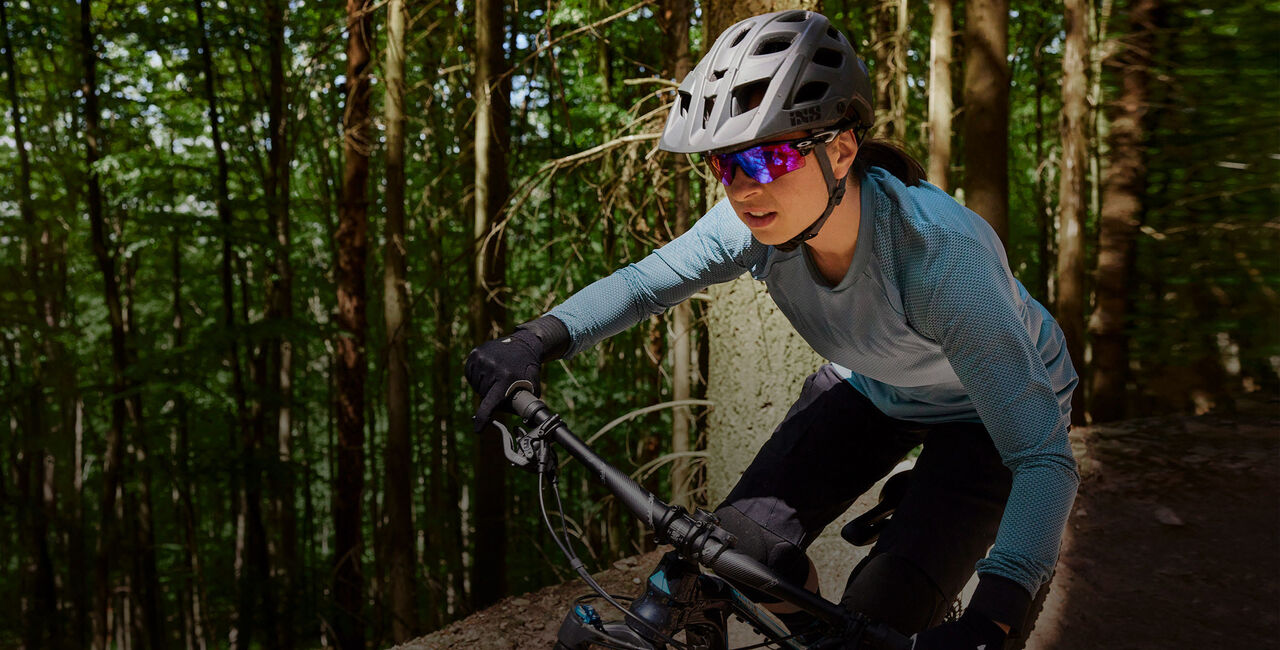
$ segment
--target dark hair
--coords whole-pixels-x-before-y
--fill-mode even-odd
[[[871,138],[860,144],[851,170],[857,179],[862,179],[871,166],[881,167],[896,177],[906,186],[914,186],[927,179],[924,167],[898,145],[887,140]]]

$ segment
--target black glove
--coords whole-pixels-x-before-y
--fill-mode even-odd
[[[999,650],[1003,647],[1007,634],[993,621],[968,609],[957,621],[945,623],[937,627],[920,632],[913,637],[913,650]]]
[[[567,351],[570,340],[567,327],[553,316],[545,316],[520,326],[511,335],[483,343],[469,354],[464,367],[464,373],[471,386],[482,398],[474,419],[474,430],[478,433],[492,420],[494,411],[507,400],[510,388],[518,381],[530,382],[534,393],[540,395],[540,367],[542,362],[559,358]]]

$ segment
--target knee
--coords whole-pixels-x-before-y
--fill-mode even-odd
[[[902,556],[887,551],[865,558],[850,575],[841,603],[847,609],[864,614],[874,620],[885,623],[904,634],[912,634],[939,623],[947,610],[947,600],[934,581],[917,564]]]
[[[770,531],[745,515],[734,506],[724,505],[715,511],[722,527],[737,538],[735,549],[766,565],[786,581],[803,587],[809,574],[809,561],[803,550],[797,545]],[[741,585],[734,584],[752,600],[764,604],[781,602],[775,598]]]

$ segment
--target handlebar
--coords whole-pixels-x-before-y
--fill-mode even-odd
[[[861,628],[863,637],[891,650],[910,650],[912,641],[885,625],[871,623],[863,616],[851,612],[813,593],[783,580],[768,567],[749,556],[732,548],[735,539],[716,524],[715,517],[702,511],[692,516],[681,507],[667,504],[600,457],[570,431],[541,400],[528,390],[516,390],[511,397],[512,408],[530,428],[547,427],[546,435],[594,473],[602,484],[653,531],[660,542],[671,544],[684,554],[733,582],[751,587],[802,608],[837,629],[855,631]]]

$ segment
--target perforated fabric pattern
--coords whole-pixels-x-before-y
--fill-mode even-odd
[[[566,358],[570,358],[601,341],[677,304],[710,285],[729,281],[748,271],[758,272],[769,255],[769,248],[754,239],[725,201],[716,205],[684,234],[651,254],[585,287],[549,312],[566,324],[572,339]]]
[[[1034,593],[1053,567],[1079,478],[1067,438],[1071,394],[1078,382],[1060,328],[1012,275],[997,236],[982,219],[927,182],[909,189],[881,168],[872,168],[860,184],[862,213],[857,250],[846,276],[834,287],[826,286],[802,248],[784,253],[758,243],[725,202],[718,204],[684,235],[645,258],[584,289],[550,312],[565,322],[573,339],[570,355],[684,299],[712,283],[727,281],[748,270],[767,283],[771,297],[809,344],[888,416],[921,422],[982,421],[1014,477],[1012,491],[994,547],[976,569],[1010,579]]]
[[[900,257],[885,271],[900,276],[906,318],[921,334],[938,342],[1014,479],[993,552],[977,566],[978,571],[1010,578],[1033,593],[1048,578],[1058,554],[1061,537],[1079,481],[1068,438],[1070,389],[1076,385],[1075,373],[1061,345],[1054,360],[1058,372],[1069,377],[1063,389],[1068,399],[1061,402],[1042,355],[1026,326],[1024,301],[1003,257],[1003,248],[993,247],[994,233],[985,242],[967,231],[932,222],[899,221],[881,231],[878,244],[909,252],[913,250],[933,251],[925,263],[903,264]]]

